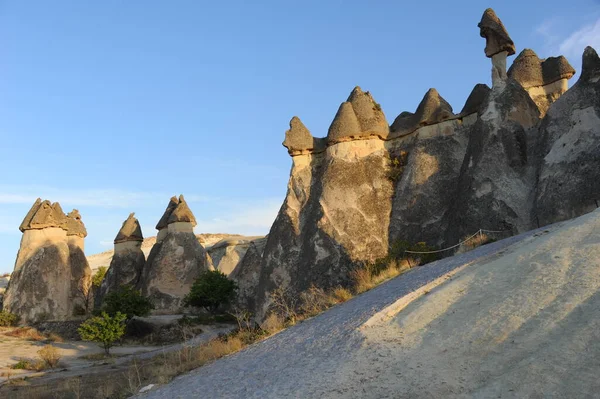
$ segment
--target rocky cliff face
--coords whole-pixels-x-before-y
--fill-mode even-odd
[[[249,251],[232,276],[240,283],[241,304],[250,307],[260,319],[268,311],[271,291],[282,286],[293,296],[312,285],[325,288],[348,283],[350,270],[386,255],[395,240],[420,241],[439,247],[454,245],[463,237],[480,229],[500,230],[513,234],[556,221],[577,216],[598,206],[600,187],[594,171],[600,164],[600,132],[598,84],[600,77],[600,60],[591,48],[585,51],[582,75],[577,84],[567,92],[567,81],[576,73],[563,56],[540,60],[532,50],[524,50],[507,72],[506,60],[517,51],[506,29],[493,10],[487,9],[479,25],[480,33],[486,40],[485,53],[492,65],[492,88],[480,84],[475,87],[460,113],[454,114],[451,106],[433,89],[428,91],[415,112],[402,112],[389,127],[380,106],[369,93],[356,88],[340,107],[325,138],[314,138],[298,117],[293,117],[283,143],[293,159],[287,194],[261,254],[259,248]]]

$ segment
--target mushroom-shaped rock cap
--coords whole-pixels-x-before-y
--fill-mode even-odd
[[[129,241],[143,241],[143,236],[141,228],[138,220],[134,217],[134,213],[130,213],[127,219],[123,222],[122,226],[117,235],[114,241],[115,245],[116,244]]]
[[[87,237],[87,231],[84,224],[81,219],[81,215],[77,209],[73,209],[70,213],[67,214],[66,221],[67,236],[72,236]]]
[[[164,213],[159,221],[156,226],[156,230],[161,230],[167,227],[168,223],[168,220],[171,214],[176,207],[178,205],[179,201],[176,196],[172,196],[174,197],[171,197],[168,205]]]
[[[329,128],[327,138],[328,138],[328,142],[333,143],[337,142],[346,137],[359,136],[361,132],[361,127],[351,103],[347,102],[343,102],[340,106]]]
[[[430,88],[427,92],[417,108],[416,112],[412,114],[408,112],[404,112],[399,115],[391,126],[392,131],[411,131],[419,127],[433,124],[441,122],[453,116],[452,108],[448,102],[440,96],[436,89]]]
[[[491,90],[486,84],[476,84],[466,101],[464,106],[459,115],[465,116],[480,111],[481,106],[485,101],[488,95]]]
[[[287,148],[290,153],[294,151],[312,150],[314,147],[314,140],[310,132],[296,115],[294,116],[289,123],[290,129],[285,132],[285,139],[282,145]]]
[[[489,8],[484,11],[484,13],[478,26],[480,29],[480,36],[486,38],[486,43],[485,52],[486,56],[490,58],[494,55],[507,50],[509,56],[515,54],[515,47],[513,42],[501,21],[497,16],[493,9]]]
[[[184,199],[183,195],[180,195],[178,204],[172,212],[168,219],[167,223],[169,224],[177,222],[188,222],[192,224],[192,226],[196,226],[196,220],[192,212]]]
[[[569,79],[576,73],[564,56],[554,57],[550,57],[544,60],[539,58],[533,50],[529,49],[524,49],[517,57],[511,66],[508,72],[508,76],[514,79],[518,82],[525,88],[547,85],[562,79]]]
[[[385,139],[389,133],[389,126],[379,104],[375,102],[370,92],[363,92],[361,88],[356,86],[350,94],[346,102],[341,104],[331,125],[328,132],[327,139],[329,143],[335,143],[348,138],[378,136]]]
[[[50,228],[51,227],[57,227],[65,229],[66,220],[66,216],[62,210],[59,203],[57,202],[53,204],[47,200],[41,201],[41,199],[37,199],[20,226],[20,230],[23,232],[26,230]]]
[[[600,77],[600,59],[597,53],[591,46],[587,46],[584,51],[582,58],[582,68],[580,80],[585,82],[595,77]]]
[[[347,100],[352,106],[359,123],[361,129],[362,135],[366,136],[373,135],[377,135],[385,139],[389,132],[389,127],[381,107],[373,98],[370,92],[363,92],[361,88],[356,86],[351,93]]]

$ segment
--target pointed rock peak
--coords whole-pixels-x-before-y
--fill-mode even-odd
[[[419,124],[426,125],[440,122],[452,116],[453,116],[453,111],[451,106],[439,93],[435,88],[430,88],[427,92],[416,110],[415,115],[418,119]]]
[[[477,112],[479,112],[482,105],[485,101],[491,90],[486,84],[476,84],[467,99],[463,108],[459,114],[465,116]]]
[[[18,229],[22,232],[29,229],[30,224],[33,217],[41,206],[42,202],[41,198],[37,198],[36,200],[26,215]]]
[[[178,204],[172,212],[168,219],[167,223],[169,224],[177,222],[186,222],[190,223],[194,226],[196,226],[196,220],[191,210],[184,199],[183,195],[180,195]]]
[[[73,209],[70,213],[67,214],[66,219],[66,227],[68,236],[72,236],[87,237],[87,231],[84,224],[81,219],[81,215],[77,209]]]
[[[369,94],[369,92],[366,93],[362,91],[362,89],[358,86],[356,86],[351,92],[347,100],[347,102],[351,102],[358,97],[367,94]]]
[[[590,46],[587,46],[584,51],[582,58],[582,68],[580,80],[585,81],[595,78],[600,77],[600,59],[595,49]]]
[[[157,231],[158,230],[162,230],[168,226],[168,220],[171,214],[176,207],[178,205],[179,201],[176,196],[172,196],[174,197],[171,197],[168,205],[164,213],[159,221],[156,226]]]
[[[363,92],[360,87],[356,86],[353,90],[347,100],[352,106],[359,123],[362,134],[362,136],[369,136],[376,135],[383,138],[387,137],[389,130],[388,124],[380,105],[374,99],[370,92]]]
[[[142,232],[141,227],[138,220],[134,217],[134,213],[130,213],[127,219],[123,222],[122,226],[117,235],[114,241],[115,244],[128,241],[143,241],[143,236]]]
[[[314,148],[313,138],[310,132],[298,117],[294,116],[289,123],[290,129],[285,132],[285,139],[282,144],[287,148],[290,154],[295,151],[310,150]]]
[[[489,8],[484,11],[481,20],[478,25],[480,29],[480,36],[486,38],[486,43],[485,52],[486,56],[490,58],[496,54],[507,50],[509,56],[515,54],[515,48],[514,43],[508,34],[503,24],[496,14],[493,9]]]
[[[38,199],[30,210],[20,226],[20,230],[22,231],[34,229],[42,229],[52,227],[57,227],[65,229],[66,217],[58,202],[53,204],[47,200],[42,201]]]
[[[329,143],[335,143],[346,137],[357,136],[361,134],[361,128],[358,120],[351,103],[349,102],[343,102],[340,106],[329,129],[327,137]]]

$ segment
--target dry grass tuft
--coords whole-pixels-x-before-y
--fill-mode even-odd
[[[332,291],[331,295],[336,302],[338,303],[342,303],[347,301],[353,297],[353,294],[348,289],[341,287],[337,287]]]
[[[49,333],[47,339],[50,342],[59,343],[63,343],[64,341],[64,339],[62,337],[55,333]]]
[[[38,354],[47,367],[52,368],[56,368],[58,365],[61,358],[62,357],[57,349],[51,345],[45,345],[42,349],[38,350]]]
[[[266,318],[260,326],[262,330],[263,330],[270,334],[273,334],[282,330],[285,328],[285,323],[282,317],[277,314],[273,313]]]
[[[24,339],[31,341],[41,341],[46,340],[46,337],[40,333],[37,329],[30,327],[21,327],[5,332],[4,335],[7,336]]]

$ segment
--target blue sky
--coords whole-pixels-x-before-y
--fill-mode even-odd
[[[135,210],[146,236],[155,235],[154,227],[171,195],[184,193],[198,220],[197,232],[267,233],[285,194],[291,161],[281,144],[291,116],[298,115],[315,136],[324,136],[338,107],[355,85],[372,92],[391,122],[403,110],[413,111],[429,87],[436,87],[458,113],[475,83],[490,83],[490,63],[483,53],[485,42],[479,35],[477,24],[486,6],[495,8],[519,50],[532,47],[541,57],[564,54],[579,72],[582,49],[589,44],[600,50],[600,3],[596,0],[550,1],[417,1],[212,1],[4,1],[0,3],[0,272],[11,272],[21,236],[18,225],[37,196],[62,203],[65,212],[78,207],[89,230],[85,251],[90,254],[109,249],[122,221]]]

